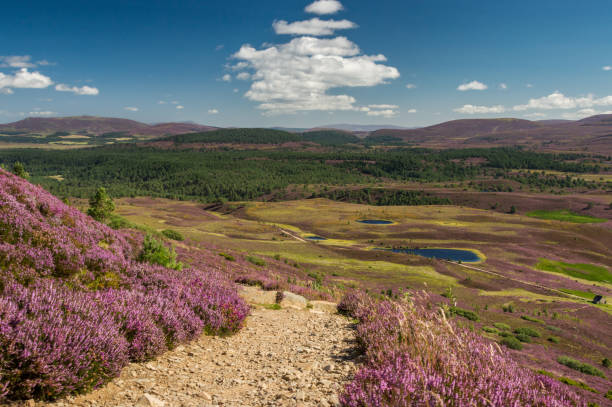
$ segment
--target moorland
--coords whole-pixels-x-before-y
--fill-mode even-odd
[[[71,128],[45,126],[34,129],[12,125],[0,130],[8,142],[33,148],[0,149],[0,162],[9,170],[19,162],[31,181],[68,203],[67,209],[45,193],[2,174],[7,196],[13,195],[38,217],[50,219],[49,213],[66,213],[87,231],[99,249],[121,252],[122,274],[85,262],[94,274],[82,273],[78,261],[60,275],[50,269],[40,275],[77,279],[78,301],[87,302],[109,289],[107,296],[152,296],[136,267],[153,267],[155,279],[164,280],[160,266],[139,266],[137,253],[146,233],[172,247],[188,272],[169,271],[173,284],[156,294],[164,299],[196,278],[226,290],[230,282],[257,285],[270,290],[288,290],[313,299],[340,301],[340,308],[358,321],[356,332],[367,361],[339,398],[346,406],[376,405],[382,380],[401,394],[405,386],[421,386],[425,379],[448,405],[460,405],[461,392],[486,377],[490,387],[477,397],[500,397],[498,406],[511,400],[524,405],[609,405],[612,307],[612,165],[612,116],[598,116],[580,121],[547,123],[512,120],[457,121],[422,129],[377,130],[367,135],[332,129],[293,132],[265,129],[198,129],[158,134],[71,124]],[[100,385],[128,362],[148,359],[203,331],[236,331],[244,317],[243,304],[229,291],[221,298],[204,297],[236,311],[236,321],[227,316],[212,328],[209,314],[199,314],[190,296],[177,312],[194,312],[187,326],[166,324],[184,335],[162,346],[153,327],[140,340],[151,345],[142,352],[128,333],[120,360],[84,385],[75,382],[34,395],[47,400]],[[88,200],[102,186],[114,200],[114,214],[103,221],[112,228],[100,230],[76,209],[87,210]],[[408,252],[417,249],[460,249],[474,254],[476,262],[424,257]],[[10,295],[28,274],[22,261],[17,269],[10,256],[0,257],[2,269],[14,271]],[[51,290],[64,290],[42,279],[19,293],[21,297]],[[432,355],[451,347],[459,351],[430,364]],[[20,398],[29,391],[15,386],[16,378],[9,386],[11,397]],[[225,276],[210,280],[191,270],[212,270]],[[453,368],[460,380],[448,383],[440,372]],[[485,367],[491,344],[497,370]],[[28,202],[28,193],[51,208]],[[126,329],[108,320],[107,324],[119,333]],[[67,140],[83,144],[77,149],[68,148]],[[430,393],[419,394],[420,400],[432,402]],[[144,320],[155,320],[155,315],[142,311]],[[423,330],[405,331],[406,322]],[[129,288],[111,282],[117,279],[129,283]],[[411,338],[398,344],[387,338]],[[383,220],[388,222],[361,223],[365,220]],[[97,252],[94,260],[110,255]],[[419,370],[428,372],[420,376],[410,373]],[[86,244],[77,239],[79,251]],[[536,382],[548,391],[536,390]]]

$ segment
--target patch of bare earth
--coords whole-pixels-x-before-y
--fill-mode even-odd
[[[330,304],[323,303],[313,308],[296,309],[291,307],[275,310],[256,304],[243,329],[235,335],[223,338],[203,335],[197,340],[181,346],[147,363],[134,363],[125,368],[120,377],[92,393],[51,403],[35,403],[30,400],[25,406],[106,406],[110,407],[129,406],[203,407],[218,406],[339,406],[337,395],[340,389],[354,375],[358,356],[356,352],[353,326],[349,320],[328,309]],[[274,302],[275,292],[258,292],[248,287],[244,296],[251,303]]]

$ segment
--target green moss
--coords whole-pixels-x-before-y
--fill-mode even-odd
[[[607,222],[607,219],[598,218],[588,215],[577,214],[577,213],[567,210],[536,210],[526,214],[527,216],[540,219],[551,220],[555,220],[567,222],[578,223],[602,223]]]
[[[590,281],[612,283],[612,273],[607,268],[590,264],[575,263],[575,264],[556,261],[541,258],[535,267],[540,270],[563,274],[574,278],[578,278]]]

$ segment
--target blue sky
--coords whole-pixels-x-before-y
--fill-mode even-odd
[[[95,115],[132,118],[143,122],[190,121],[221,126],[275,126],[307,127],[333,123],[388,124],[420,126],[458,118],[491,117],[516,117],[533,119],[578,118],[612,111],[612,17],[609,1],[493,1],[461,0],[379,1],[295,0],[273,1],[89,1],[24,1],[3,5],[3,23],[0,28],[0,122],[16,121],[26,116]]]

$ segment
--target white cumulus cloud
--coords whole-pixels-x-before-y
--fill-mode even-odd
[[[503,105],[489,106],[478,106],[467,104],[459,108],[453,109],[453,111],[464,114],[496,114],[503,113],[507,110]]]
[[[219,113],[220,112],[216,109],[209,109],[208,112],[208,114],[215,115]]]
[[[415,84],[409,83],[407,85],[406,83],[406,88],[409,89],[413,89],[417,87]]]
[[[221,80],[225,82],[231,82],[232,78],[230,74],[226,74],[222,76]]]
[[[468,83],[465,83],[458,86],[457,90],[461,91],[476,90],[486,90],[488,87],[484,84],[478,81],[475,80]]]
[[[246,63],[246,67],[255,70],[251,77],[252,85],[245,95],[248,99],[260,103],[258,107],[268,114],[320,110],[324,111],[337,110],[360,110],[355,105],[356,101],[354,97],[344,94],[331,94],[327,92],[336,88],[359,87],[368,87],[384,84],[387,80],[399,78],[400,74],[396,68],[382,64],[387,59],[382,55],[362,55],[358,46],[344,37],[325,39],[305,36],[296,38],[285,44],[267,46],[259,50],[245,43],[232,57]]]
[[[36,110],[28,113],[31,116],[51,116],[57,114],[56,112],[50,111],[42,111]]]
[[[72,92],[78,95],[98,95],[99,91],[97,88],[88,86],[79,87],[75,86],[71,86],[63,84],[58,84],[54,87],[56,91],[67,92]]]
[[[397,113],[395,110],[391,109],[386,109],[382,110],[378,110],[368,111],[367,114],[369,116],[378,116],[387,118],[391,118],[395,116]]]
[[[11,94],[13,93],[13,88],[19,88],[42,89],[47,87],[53,84],[53,81],[47,76],[35,71],[31,72],[26,68],[22,68],[13,74],[5,74],[0,72],[0,93]]]
[[[31,68],[37,65],[31,62],[31,56],[27,55],[20,56],[14,55],[16,56],[0,56],[0,67],[23,68]]]
[[[135,112],[139,111],[139,108],[137,107],[127,106],[129,107],[124,107],[125,110]]]
[[[417,109],[412,108],[411,110],[410,108],[407,112],[411,114],[417,113]]]
[[[180,105],[178,105],[177,104],[176,109],[180,110],[184,109],[184,106]]]
[[[284,20],[278,20],[273,23],[273,27],[277,35],[278,34],[302,35],[323,36],[333,35],[336,30],[349,29],[357,27],[356,23],[346,20],[322,20],[316,17],[312,19],[290,23]]]
[[[500,89],[503,90],[507,90],[508,88],[507,84],[503,83],[500,83],[499,86]]]
[[[235,77],[239,80],[246,80],[250,79],[251,75],[247,72],[241,72]]]
[[[612,70],[612,66],[605,66],[601,68],[605,71],[610,71]]]
[[[320,15],[331,14],[337,13],[337,12],[342,10],[343,8],[342,4],[336,0],[318,0],[306,6],[305,10],[307,13],[311,13]]]
[[[558,91],[556,91],[551,94],[543,97],[530,99],[526,104],[513,106],[513,110],[518,111],[522,111],[534,109],[542,110],[565,109],[563,110],[583,108],[581,109],[592,108],[598,106],[612,106],[612,95],[598,98],[591,94],[579,97],[569,97]]]

